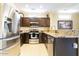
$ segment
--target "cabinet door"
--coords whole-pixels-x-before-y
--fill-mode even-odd
[[[40,33],[39,36],[39,43],[45,43],[44,37],[45,39],[44,33]]]
[[[24,34],[20,34],[20,39],[21,47],[24,43],[25,39]]]
[[[28,45],[29,41],[29,34],[28,33],[24,33],[20,35],[21,43],[22,46],[24,43],[27,43]]]
[[[50,25],[50,19],[48,18],[40,18],[39,21],[39,26],[44,27],[49,27]]]
[[[55,38],[55,44],[54,42],[55,50],[55,55],[58,56],[76,56],[78,51],[76,50],[78,49],[74,47],[73,44],[76,43],[77,43],[77,39],[73,38]]]
[[[25,27],[29,27],[30,26],[30,22],[29,18],[21,18],[20,22],[21,26]]]
[[[39,36],[39,43],[44,43],[44,39],[43,41],[44,38],[43,33],[40,33]]]
[[[42,18],[40,18],[39,21],[39,26],[42,27],[46,27],[46,19]]]
[[[50,19],[48,17],[46,20],[46,27],[50,27]]]
[[[44,33],[42,33],[41,39],[43,44],[44,42],[45,44],[48,43],[48,39],[46,34]]]
[[[25,33],[24,37],[26,38],[25,40],[25,44],[26,42],[28,45],[29,41],[29,33]]]

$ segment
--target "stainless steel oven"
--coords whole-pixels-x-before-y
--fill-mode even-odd
[[[30,31],[29,34],[29,43],[39,43],[39,32],[37,31]]]

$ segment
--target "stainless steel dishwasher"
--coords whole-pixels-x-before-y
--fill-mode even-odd
[[[53,44],[54,38],[53,37],[48,35],[48,41],[47,48],[48,54],[49,56],[53,56]]]

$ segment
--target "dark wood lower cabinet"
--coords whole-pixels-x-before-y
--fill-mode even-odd
[[[30,36],[29,33],[24,33],[20,35],[21,43],[22,46],[24,43],[27,44],[29,43]],[[44,44],[48,43],[47,34],[43,33],[40,33],[39,36],[39,43],[44,43]]]
[[[43,33],[40,33],[39,36],[39,43],[48,43],[47,34]]]
[[[21,44],[22,46],[24,43],[28,44],[29,42],[29,34],[27,33],[22,33],[24,34],[20,34]]]
[[[20,41],[21,47],[23,45],[24,39],[24,34],[20,34]]]
[[[54,55],[57,56],[77,56],[78,54],[78,47],[77,49],[75,45],[78,44],[78,39],[76,38],[55,38],[54,41],[54,52],[55,50]]]

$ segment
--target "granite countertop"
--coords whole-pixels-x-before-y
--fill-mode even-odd
[[[20,34],[24,33],[28,33],[31,29],[35,29],[34,28],[26,27],[21,27],[20,30]],[[47,27],[40,27],[36,28],[38,31],[45,31],[49,28]]]
[[[79,36],[75,35],[65,35],[57,33],[49,32],[51,31],[47,32],[45,31],[43,32],[51,36],[56,37],[62,37],[73,38],[79,38]]]
[[[75,35],[73,30],[56,30],[60,33],[55,33],[55,30],[50,31],[52,30],[46,31],[49,29],[45,27],[41,28],[39,28],[39,31],[47,34],[54,37],[64,37],[75,38],[79,38],[79,35]],[[20,34],[29,32],[29,26],[28,28],[26,27],[22,27],[19,29],[23,31],[20,32]],[[26,28],[27,28],[27,29],[26,30]],[[53,31],[53,32],[52,33],[52,31]],[[64,32],[65,32],[65,33],[64,34]]]

